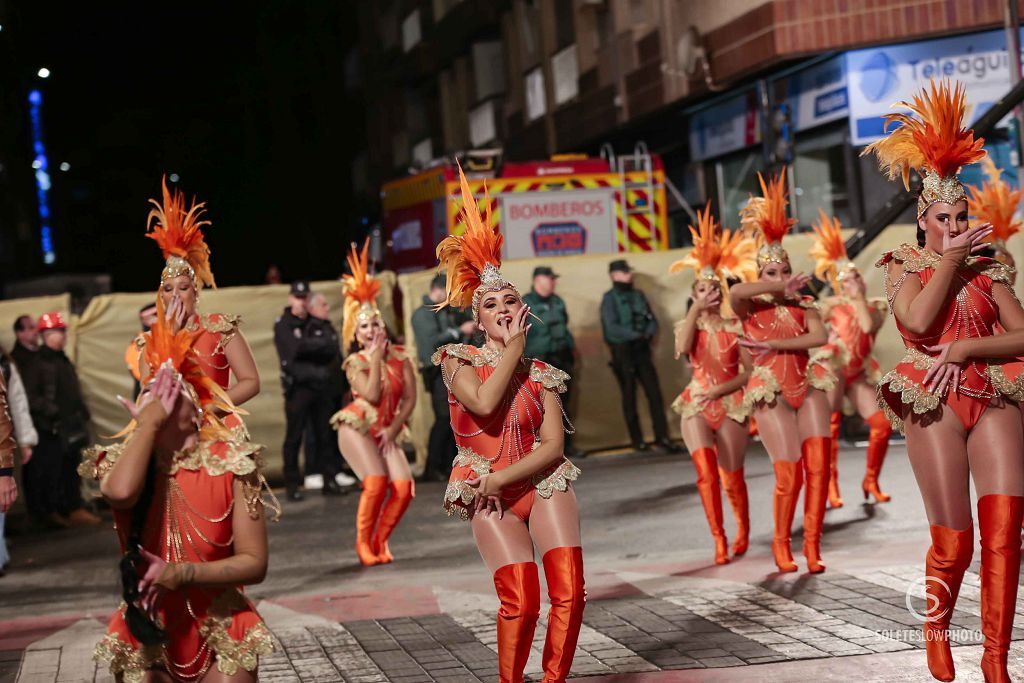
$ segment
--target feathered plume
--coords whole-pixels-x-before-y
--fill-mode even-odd
[[[766,183],[764,176],[759,172],[758,177],[762,193],[761,197],[752,196],[740,211],[741,225],[745,231],[751,232],[769,244],[778,244],[797,221],[786,216],[787,194],[785,186],[785,168],[778,174],[770,177]]]
[[[462,212],[466,226],[465,233],[460,236],[451,235],[443,239],[435,250],[439,263],[439,270],[447,273],[447,299],[434,307],[437,311],[448,305],[464,309],[472,304],[474,293],[481,284],[484,269],[489,265],[496,269],[500,267],[503,237],[493,224],[490,199],[485,183],[484,212],[482,217],[479,208],[460,165],[458,167],[463,205]]]
[[[913,102],[900,101],[895,106],[907,109],[910,113],[896,113],[886,116],[886,130],[892,122],[900,125],[887,136],[867,146],[861,154],[875,153],[882,169],[892,181],[900,176],[908,190],[911,169],[937,174],[940,179],[955,176],[963,166],[979,161],[986,155],[982,138],[975,138],[972,130],[962,127],[966,106],[965,90],[962,83],[957,82],[954,88],[945,80],[938,84],[932,79],[930,89],[923,89],[913,97]]]
[[[809,255],[816,259],[815,275],[819,280],[831,282],[833,289],[837,289],[837,282],[838,268],[842,265],[849,262],[845,245],[841,232],[841,225],[838,219],[834,217],[830,219],[823,209],[819,209],[819,219],[812,225],[815,235],[814,244],[809,251]]]
[[[369,273],[368,256],[369,238],[367,238],[361,251],[357,251],[355,244],[351,245],[347,260],[351,274],[343,276],[343,290],[345,295],[343,327],[343,338],[348,342],[354,339],[360,310],[365,306],[376,311],[375,301],[380,289],[380,282]]]
[[[993,230],[989,241],[1003,244],[1021,229],[1022,222],[1016,219],[1015,215],[1022,196],[1022,190],[1012,190],[1010,185],[1000,180],[1001,172],[990,159],[986,158],[982,163],[986,179],[980,187],[969,187],[968,206],[971,216],[980,223],[991,223]]]
[[[721,256],[721,245],[718,233],[718,225],[710,211],[710,199],[702,213],[701,209],[697,210],[698,227],[689,226],[693,243],[693,247],[686,257],[670,265],[669,272],[675,274],[687,268],[691,268],[697,272],[706,267],[716,270]]]
[[[710,213],[710,200],[703,211],[697,210],[698,224],[697,228],[691,225],[690,230],[693,240],[693,247],[686,257],[672,264],[669,269],[670,273],[674,274],[691,267],[698,274],[705,268],[710,268],[721,280],[724,286],[726,278],[736,278],[747,281],[757,278],[756,256],[757,247],[754,241],[741,233],[721,228]]]
[[[145,374],[142,380],[143,386],[152,380],[162,365],[170,365],[180,376],[183,386],[182,395],[187,396],[202,413],[204,435],[216,438],[228,437],[229,431],[216,412],[244,415],[245,411],[236,407],[225,390],[204,372],[194,349],[195,342],[204,334],[202,329],[191,330],[183,328],[174,333],[166,319],[162,298],[157,296],[157,320],[144,335],[143,359],[145,363]],[[134,419],[120,432],[111,438],[117,438],[131,432],[135,427]]]
[[[175,256],[186,261],[192,269],[200,286],[216,287],[210,265],[210,250],[204,239],[202,228],[212,223],[202,217],[205,212],[205,203],[196,203],[194,199],[191,207],[187,209],[183,192],[169,190],[165,176],[162,181],[163,204],[153,200],[149,200],[153,206],[147,218],[147,236],[157,242],[161,249],[165,260]]]

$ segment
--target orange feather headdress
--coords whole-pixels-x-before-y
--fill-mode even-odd
[[[848,257],[845,245],[841,232],[841,225],[837,217],[829,218],[823,209],[819,209],[819,219],[813,225],[815,243],[809,251],[810,256],[816,259],[815,276],[820,280],[827,281],[831,284],[833,291],[839,293],[839,282],[851,273],[857,270],[854,264]]]
[[[923,176],[922,189],[918,202],[918,218],[933,204],[939,201],[953,205],[967,197],[958,175],[963,166],[980,161],[986,155],[983,138],[975,138],[973,130],[962,127],[967,104],[964,87],[959,81],[953,86],[945,80],[937,84],[933,79],[929,86],[914,96],[912,102],[900,101],[895,106],[907,109],[909,113],[894,113],[886,116],[886,128],[892,123],[898,123],[899,127],[864,149],[862,154],[875,153],[881,168],[892,181],[900,176],[908,190],[911,169],[917,170]]]
[[[147,218],[147,236],[158,243],[167,262],[161,276],[161,283],[181,275],[189,275],[197,292],[204,286],[216,287],[210,265],[210,250],[204,239],[202,228],[212,223],[202,217],[205,212],[205,203],[196,203],[194,198],[190,208],[186,208],[184,194],[177,190],[169,190],[165,176],[162,182],[162,204],[156,200],[149,200],[153,206]]]
[[[785,168],[779,174],[772,176],[767,181],[759,171],[758,177],[762,193],[761,197],[751,196],[747,203],[740,211],[741,225],[745,231],[756,236],[760,243],[757,255],[757,264],[760,269],[772,262],[781,263],[788,262],[788,255],[781,243],[783,238],[797,221],[787,216],[786,207],[788,203],[785,185]]]
[[[449,305],[459,308],[471,307],[474,320],[478,320],[481,297],[486,293],[511,288],[519,295],[518,289],[504,278],[500,272],[503,237],[493,224],[490,198],[484,185],[484,214],[482,215],[460,165],[458,167],[463,205],[462,211],[466,227],[465,233],[460,236],[450,235],[441,241],[436,250],[439,266],[438,270],[447,272],[446,300],[436,306],[436,311]]]
[[[697,210],[698,227],[689,226],[693,241],[693,247],[687,256],[671,265],[668,271],[673,274],[688,268],[694,269],[696,278],[718,281],[725,288],[727,278],[736,278],[747,282],[757,278],[756,256],[757,246],[753,239],[740,233],[721,228],[710,213],[710,200],[704,210]]]
[[[380,289],[380,282],[369,273],[368,256],[369,238],[367,238],[361,251],[357,251],[355,244],[351,245],[350,252],[347,257],[347,262],[352,274],[343,276],[343,289],[345,296],[343,315],[343,338],[347,344],[354,340],[358,323],[376,318],[384,325],[375,301]]]
[[[1007,255],[1006,241],[1021,230],[1022,222],[1016,219],[1015,215],[1022,196],[1022,190],[1014,190],[1000,178],[1001,172],[990,159],[986,158],[982,163],[986,179],[981,186],[968,188],[968,208],[971,216],[978,222],[991,224],[993,229],[991,240],[997,255]]]
[[[192,330],[183,328],[174,333],[166,319],[162,299],[157,297],[157,320],[143,336],[142,358],[145,364],[145,374],[142,378],[143,386],[149,384],[161,367],[166,365],[173,369],[178,380],[182,386],[182,395],[196,407],[203,436],[215,439],[230,438],[230,431],[218,416],[218,412],[245,415],[245,411],[236,407],[225,390],[203,371],[194,345],[204,332],[200,329]],[[136,425],[134,421],[114,437],[119,437],[133,430]]]

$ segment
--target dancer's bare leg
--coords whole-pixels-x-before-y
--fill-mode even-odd
[[[973,518],[969,487],[969,466],[966,429],[952,409],[943,406],[941,416],[936,420],[924,421],[914,415],[905,420],[907,452],[924,504],[929,524],[961,531],[971,526]]]
[[[790,545],[791,528],[796,505],[802,483],[801,444],[797,413],[789,404],[780,399],[767,406],[759,407],[756,411],[756,418],[761,438],[772,461],[776,479],[773,498],[773,517],[774,521],[772,549],[777,568],[783,572],[796,571],[797,567],[793,559]]]
[[[863,378],[860,378],[850,383],[846,390],[846,395],[862,419],[866,420],[879,410],[877,398],[876,389],[872,386]]]
[[[744,466],[746,452],[749,441],[749,426],[745,423],[740,423],[727,418],[716,433],[716,437],[718,456],[718,463],[721,468],[728,471],[735,471]]]
[[[343,457],[361,481],[368,476],[384,476],[388,474],[384,460],[378,450],[376,442],[371,436],[363,434],[345,424],[338,428],[338,443]]]
[[[683,440],[689,452],[693,453],[701,449],[709,448],[711,449],[715,448],[715,435],[708,425],[706,421],[700,414],[689,417],[681,417],[680,424],[680,429]]]
[[[990,405],[967,437],[967,448],[970,471],[974,481],[978,499],[993,494],[1012,496],[1024,496],[1024,432],[1018,419],[1019,410],[1013,402],[1004,402],[1000,405]]]
[[[801,441],[797,413],[790,405],[780,398],[771,404],[758,406],[755,412],[760,437],[773,463],[781,461],[790,462],[798,462],[801,455],[800,445]]]

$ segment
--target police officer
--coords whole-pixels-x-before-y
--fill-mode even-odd
[[[537,266],[533,272],[531,291],[523,297],[524,301],[531,309],[531,313],[539,319],[532,327],[528,336],[524,353],[526,357],[537,359],[573,375],[575,360],[575,343],[568,326],[568,314],[564,300],[554,292],[559,275],[547,266]],[[564,446],[567,455],[571,457],[579,457],[583,455],[572,446],[571,435],[566,435]],[[561,398],[568,414],[571,396],[567,391]],[[577,382],[571,382],[566,386],[574,387]]]
[[[298,458],[307,421],[314,420],[318,442],[316,450],[324,453],[323,445],[329,444],[329,416],[322,408],[324,395],[331,380],[330,364],[336,360],[338,344],[337,336],[330,337],[321,321],[311,321],[307,307],[310,290],[308,282],[300,280],[291,285],[287,306],[274,324],[274,340],[280,363],[286,413],[286,433],[282,449],[287,497],[289,501],[301,501],[303,496],[300,490],[302,479],[299,469]],[[323,495],[337,495],[342,491],[335,481],[329,458],[322,458],[307,447],[306,468],[308,473],[318,472],[323,475]]]
[[[633,272],[627,261],[620,259],[611,262],[608,268],[613,287],[605,293],[601,305],[601,316],[604,338],[610,349],[612,358],[611,365],[620,386],[623,411],[634,450],[647,451],[650,447],[644,442],[637,412],[636,386],[638,381],[643,386],[651,416],[657,445],[668,452],[679,452],[683,450],[670,440],[661,390],[651,356],[651,343],[658,330],[658,323],[644,294],[633,286]]]
[[[446,299],[446,279],[444,275],[438,275],[432,280],[428,294],[423,297],[422,304],[411,316],[421,375],[425,388],[430,394],[435,419],[428,439],[428,456],[422,480],[448,480],[456,450],[456,446],[451,424],[447,390],[442,379],[441,368],[431,363],[431,356],[437,349],[446,344],[468,341],[476,330],[476,324],[449,306],[435,312],[434,306]]]

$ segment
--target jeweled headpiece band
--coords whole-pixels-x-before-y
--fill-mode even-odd
[[[858,272],[855,264],[852,261],[848,260],[837,261],[835,265],[836,273],[836,280],[840,282],[847,277]]]
[[[374,305],[369,302],[363,302],[356,314],[356,320],[358,324],[372,321],[376,319],[380,323],[382,327],[386,327],[380,311]]]
[[[719,282],[719,276],[713,267],[709,266],[703,266],[697,273],[696,280],[702,280]]]
[[[759,268],[764,268],[770,263],[777,263],[781,264],[789,262],[789,257],[787,252],[783,247],[780,241],[773,243],[765,243],[758,249],[757,260]]]
[[[171,255],[167,260],[164,268],[162,271],[160,284],[162,285],[168,281],[183,275],[187,275],[192,281],[193,287],[198,295],[200,288],[195,271],[188,261],[178,256]]]
[[[488,263],[481,272],[480,279],[481,284],[474,290],[472,301],[472,313],[474,321],[479,321],[479,310],[482,299],[485,294],[492,292],[500,291],[504,289],[511,289],[516,293],[517,297],[522,298],[520,293],[517,287],[503,277],[499,270],[494,264]]]
[[[918,200],[918,211],[917,218],[921,218],[930,206],[937,202],[941,202],[953,205],[961,201],[966,201],[966,191],[958,176],[954,175],[941,178],[937,173],[924,173],[921,193]]]

